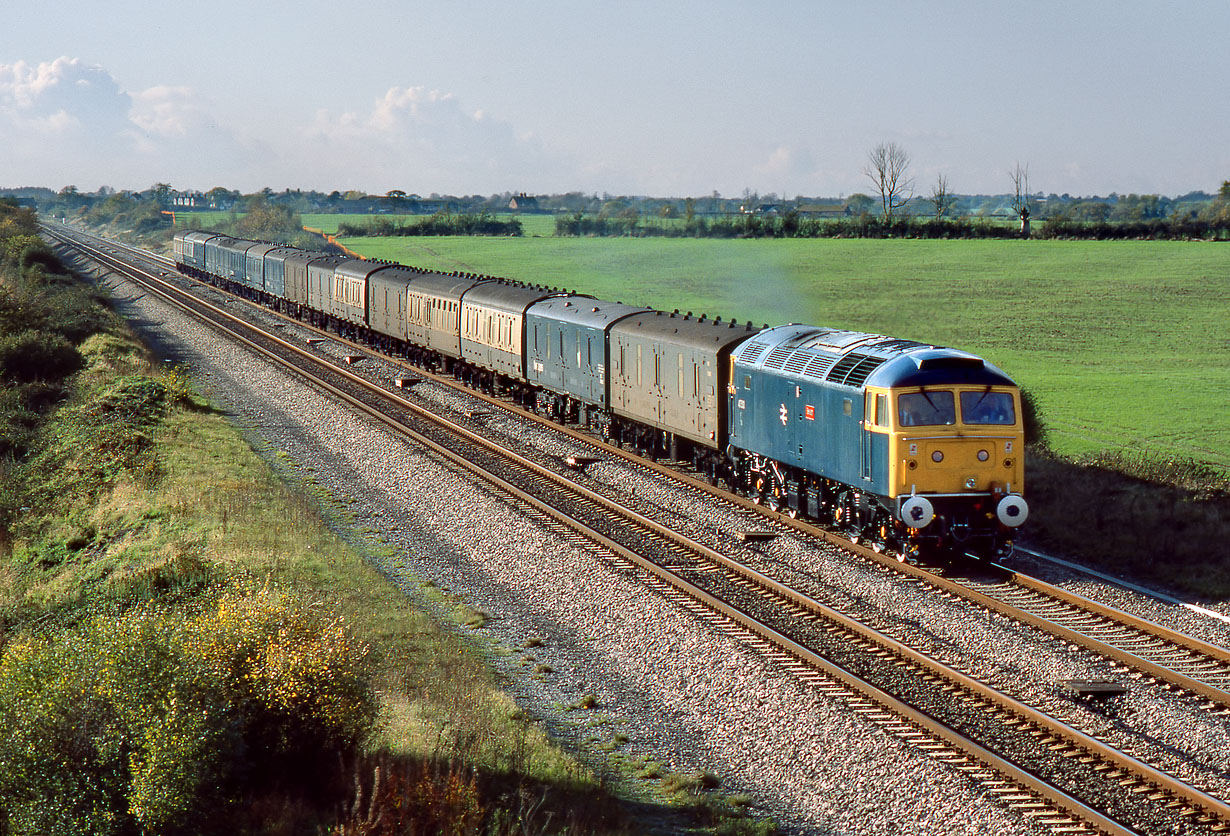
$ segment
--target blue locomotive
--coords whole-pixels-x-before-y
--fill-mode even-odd
[[[438,272],[190,231],[175,234],[174,251],[179,269],[293,316],[377,347],[565,422],[580,424],[646,455],[688,462],[701,473],[790,516],[802,515],[836,526],[851,537],[910,555],[927,548],[990,556],[1004,552],[1029,513],[1024,497],[1024,435],[1019,390],[1005,373],[973,354],[884,336],[804,325],[767,327],[605,301],[572,292],[472,274]]]

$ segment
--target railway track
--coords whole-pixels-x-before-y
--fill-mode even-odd
[[[619,502],[577,484],[562,465],[557,470],[507,450],[341,368],[322,368],[320,357],[276,336],[247,334],[240,338],[254,349],[283,363],[288,355],[299,375],[484,480],[510,501],[586,537],[600,553],[643,569],[674,596],[682,596],[793,665],[822,690],[838,695],[888,731],[964,771],[991,793],[1057,832],[1131,833],[1133,825],[1149,830],[1222,830],[1230,820],[1230,805],[1102,741],[1042,709],[1015,698],[890,635],[891,625],[876,625],[802,593],[748,567],[738,553],[722,552],[691,539]],[[954,584],[983,606],[1015,608],[1054,634],[1073,641],[1041,613],[1055,605],[1040,589],[1036,600],[1008,602],[1023,585],[1011,577],[994,583],[978,577],[950,578],[923,572],[924,581],[939,585]],[[1191,659],[1191,648],[1163,653],[1159,643],[1153,658],[1175,657],[1158,678],[1181,676],[1177,686],[1201,695],[1213,705],[1226,703],[1223,674]],[[1120,625],[1112,628],[1083,615],[1061,629],[1101,644],[1110,632],[1139,671],[1143,649]],[[249,330],[237,318],[188,294],[176,304],[214,308],[209,315],[229,321],[228,329]],[[158,283],[172,271],[164,260],[143,280]],[[119,268],[118,253],[94,250],[92,256]],[[797,527],[797,520],[768,516],[768,527]],[[866,558],[880,560],[883,556],[853,547]],[[923,571],[885,561],[897,571]],[[176,295],[174,285],[153,292]],[[1090,602],[1070,602],[1081,612]],[[1144,624],[1131,627],[1144,632],[1156,626]]]

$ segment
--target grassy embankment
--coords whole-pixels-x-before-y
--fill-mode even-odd
[[[21,270],[23,255],[5,260],[0,299],[0,421],[6,443],[0,474],[0,722],[7,731],[0,743],[0,831],[17,833],[161,833],[424,832],[626,832],[626,812],[581,765],[554,747],[495,686],[472,642],[417,610],[354,549],[331,534],[315,503],[285,488],[228,423],[192,394],[181,375],[158,367],[123,327],[62,274],[56,260],[40,250],[41,268]],[[697,820],[747,826],[724,800],[698,800],[693,781],[662,781],[665,803],[694,809]],[[21,364],[38,345],[57,363]],[[425,589],[439,611],[463,607]]]
[[[1230,391],[1230,341],[1223,324],[1230,319],[1230,248],[1218,244],[1175,242],[1061,242],[864,240],[746,241],[611,239],[362,238],[342,241],[365,255],[446,270],[466,270],[562,286],[606,298],[773,324],[795,320],[871,331],[973,350],[1006,370],[1033,394],[1044,418],[1053,455],[1036,456],[1030,471],[1033,543],[1198,595],[1230,597],[1230,565],[1223,548],[1230,530],[1230,422],[1225,415],[1225,392]]]

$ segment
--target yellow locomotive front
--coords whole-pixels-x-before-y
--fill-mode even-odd
[[[896,502],[899,520],[908,528],[911,541],[942,543],[946,545],[981,545],[990,537],[997,549],[1009,544],[1015,532],[1029,514],[1024,498],[1024,434],[1018,388],[1006,385],[937,385],[889,389],[874,393],[884,410],[889,438],[889,470],[890,498]]]

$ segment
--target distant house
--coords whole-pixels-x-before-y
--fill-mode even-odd
[[[796,209],[800,216],[815,218],[832,218],[847,217],[851,215],[851,210],[849,206],[841,203],[827,203],[825,204],[803,204]]]
[[[172,208],[179,209],[190,209],[203,208],[208,202],[205,196],[200,191],[188,191],[184,192],[174,191],[169,194],[169,204]]]
[[[511,198],[509,202],[508,208],[513,211],[518,212],[535,212],[540,211],[540,207],[536,198],[525,193],[522,193]]]

